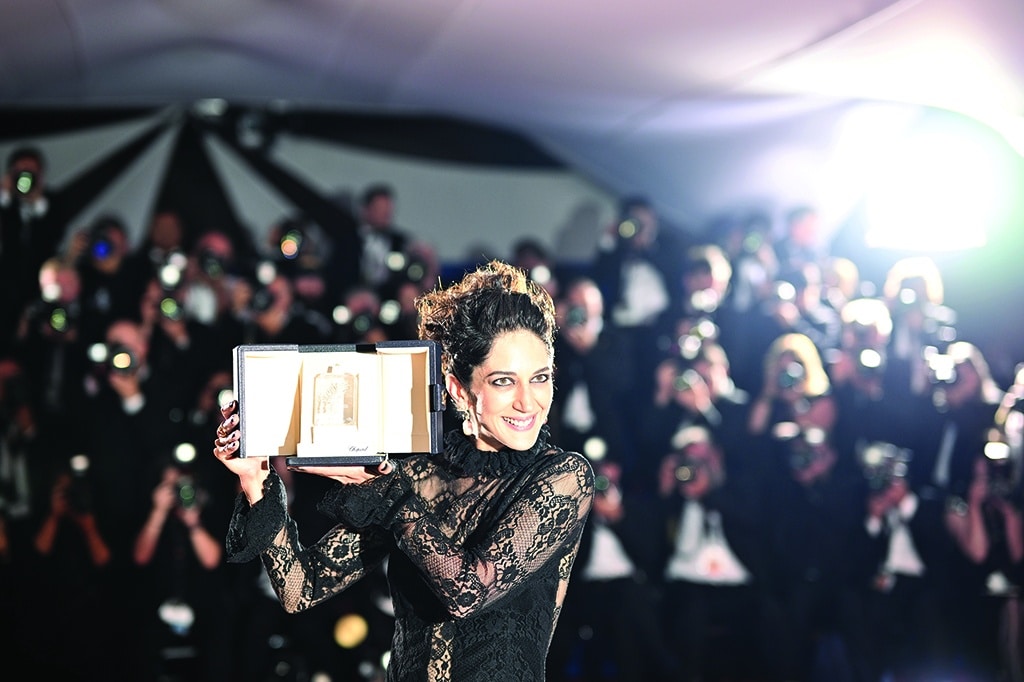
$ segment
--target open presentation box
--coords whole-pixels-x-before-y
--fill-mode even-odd
[[[238,456],[286,456],[288,465],[305,466],[378,464],[392,455],[440,452],[444,398],[439,345],[431,341],[388,341],[374,344],[309,345],[239,345],[234,350],[234,391],[238,400],[242,438]]]

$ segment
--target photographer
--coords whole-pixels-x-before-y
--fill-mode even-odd
[[[186,391],[192,380],[182,375],[183,367],[158,367],[151,364],[149,339],[140,323],[130,320],[117,320],[106,331],[103,343],[92,346],[93,372],[87,376],[89,398],[86,417],[88,450],[94,454],[97,491],[97,513],[106,514],[112,524],[110,540],[116,556],[120,560],[115,568],[128,571],[127,581],[135,573],[130,561],[139,519],[144,517],[149,504],[145,481],[151,466],[151,459],[139,454],[140,443],[146,443],[151,451],[169,450],[177,441],[177,433],[191,398]]]
[[[25,370],[24,392],[39,426],[37,433],[42,451],[70,452],[78,448],[84,433],[85,395],[83,382],[89,368],[82,328],[83,310],[80,279],[76,268],[66,260],[54,258],[45,261],[39,273],[41,296],[26,308],[19,327],[15,355]]]
[[[284,609],[290,612],[305,611],[350,587],[386,560],[396,619],[388,680],[427,679],[539,682],[545,678],[545,660],[594,493],[593,473],[587,458],[548,444],[546,423],[553,394],[555,311],[549,294],[509,264],[493,261],[465,275],[459,283],[420,297],[420,339],[439,342],[447,393],[463,421],[461,429],[447,431],[442,453],[387,461],[378,467],[302,467],[300,471],[321,475],[334,483],[320,508],[338,523],[316,543],[305,547],[286,507],[287,493],[267,458],[237,458],[240,434],[238,404],[226,406],[213,454],[238,476],[243,493],[238,497],[227,541],[229,561],[262,560]]]
[[[595,495],[590,517],[584,529],[571,580],[573,589],[567,594],[548,660],[550,680],[614,680],[618,682],[665,681],[678,679],[678,663],[661,623],[657,574],[662,528],[651,500],[634,495],[622,488],[622,468],[613,460],[603,459],[593,463],[595,478]]]
[[[758,440],[754,447],[763,454],[764,464],[759,473],[767,515],[765,530],[769,545],[768,572],[765,577],[770,602],[781,607],[785,626],[776,630],[781,640],[776,649],[784,664],[783,672],[797,680],[809,680],[826,647],[846,655],[851,574],[845,544],[859,522],[863,507],[862,487],[857,476],[851,476],[852,463],[841,460],[835,446],[832,432],[837,416],[834,397],[818,351],[808,337],[790,333],[775,340],[765,359],[764,389],[753,404],[748,429]],[[850,665],[844,659],[838,665]]]
[[[41,150],[31,145],[15,148],[8,156],[5,170],[0,179],[0,334],[0,353],[10,349],[11,335],[25,305],[39,295],[37,275],[44,261],[57,255],[67,229],[65,220],[55,212],[51,203],[53,198],[46,181],[46,160]]]
[[[949,594],[958,589],[949,572],[952,547],[944,525],[944,499],[919,492],[908,478],[912,452],[891,443],[860,441],[855,455],[867,486],[866,507],[862,531],[852,539],[850,555],[859,588],[855,606],[856,628],[850,639],[852,648],[868,680],[881,680],[893,675],[897,680],[944,673],[953,660],[949,653],[951,643]]]
[[[225,680],[231,677],[230,648],[223,645],[221,638],[230,623],[230,592],[224,573],[222,542],[208,528],[224,528],[229,513],[225,508],[218,514],[206,488],[184,462],[176,461],[164,468],[158,483],[152,492],[152,506],[144,524],[136,537],[133,555],[134,562],[142,571],[147,650],[150,667],[140,679],[161,679],[161,675],[186,672],[178,669],[188,664],[188,678],[198,680]],[[190,645],[193,654],[185,660],[175,660],[170,651]]]
[[[405,266],[413,257],[415,240],[409,230],[395,225],[396,195],[393,187],[385,183],[374,183],[365,189],[360,199],[358,233],[361,244],[359,259],[359,276],[357,280],[342,283],[339,289],[344,290],[355,284],[365,285],[374,289],[384,301],[396,299],[398,288],[407,278]]]
[[[682,233],[663,225],[655,209],[645,197],[634,196],[623,199],[620,203],[618,216],[606,229],[600,238],[594,264],[594,276],[603,293],[607,307],[606,313],[609,322],[623,328],[636,329],[649,328],[661,313],[672,305],[672,295],[680,278],[679,263],[685,252],[685,244]]]
[[[108,325],[114,320],[136,316],[147,273],[133,264],[127,228],[121,219],[114,215],[105,215],[96,219],[89,227],[74,234],[69,247],[68,259],[76,263],[81,280],[83,309],[82,326],[83,341],[90,343],[98,340]]]
[[[769,435],[777,424],[794,424],[798,432],[805,433],[814,429],[831,432],[837,420],[837,408],[829,379],[822,362],[821,354],[810,338],[801,334],[792,333],[779,336],[772,343],[764,357],[763,366],[764,370],[762,387],[751,407],[747,426],[750,433],[755,436]]]
[[[994,423],[997,410],[1004,393],[992,377],[987,361],[979,348],[969,342],[958,341],[949,345],[944,353],[935,351],[928,356],[930,393],[935,411],[930,423],[935,432],[941,436],[939,447],[924,463],[926,467],[917,469],[920,476],[930,476],[929,483],[940,489],[947,489],[970,478],[975,455],[984,447],[990,426]]]
[[[989,433],[989,440],[973,461],[972,475],[965,485],[955,486],[956,495],[947,506],[946,524],[963,561],[956,564],[961,582],[957,593],[963,595],[959,603],[962,627],[957,632],[967,645],[966,657],[977,673],[1015,681],[1024,679],[1024,664],[1022,660],[1021,607],[1020,591],[1024,584],[1024,522],[1022,518],[1021,450],[1024,421],[1016,398],[1003,403]],[[1020,374],[1013,390],[1019,392]]]
[[[344,292],[339,305],[334,308],[332,315],[334,323],[333,338],[336,343],[373,343],[391,338],[390,329],[382,319],[382,302],[375,288],[363,285],[357,285]]]
[[[680,429],[689,426],[706,427],[724,450],[730,466],[737,471],[748,468],[760,458],[751,454],[750,437],[746,432],[750,397],[733,383],[729,360],[721,346],[710,340],[691,337],[696,343],[692,346],[684,341],[686,355],[672,354],[661,360],[655,370],[653,399],[639,418],[641,453],[652,453],[656,456],[669,450],[672,438]],[[657,471],[657,461],[646,461],[644,468],[651,473]],[[648,484],[656,487],[657,481],[651,475]]]
[[[603,297],[595,282],[588,278],[579,278],[566,283],[564,294],[556,300],[556,318],[561,332],[555,343],[555,354],[560,359],[555,372],[559,388],[553,399],[551,422],[553,436],[567,449],[588,454],[588,448],[600,448],[597,457],[607,455],[620,463],[626,487],[633,488],[636,476],[643,473],[642,464],[637,461],[637,447],[632,428],[636,415],[633,398],[635,387],[634,362],[619,331],[605,322]]]
[[[769,613],[765,606],[760,578],[764,574],[765,548],[762,538],[757,490],[751,479],[728,470],[725,455],[709,430],[700,426],[681,427],[672,440],[671,451],[662,458],[658,468],[660,509],[669,540],[663,560],[664,601],[662,610],[670,644],[681,662],[681,680],[701,679],[724,675],[769,675],[777,664],[771,661],[768,650],[769,634],[767,628]],[[742,647],[745,656],[726,661],[712,652]]]
[[[112,608],[123,588],[112,571],[114,550],[102,518],[96,511],[95,477],[86,455],[77,455],[64,461],[52,480],[48,509],[34,536],[35,558],[29,587],[34,599],[24,624],[25,660],[29,661],[34,675],[41,678],[82,679],[118,678],[128,674],[131,664],[109,654],[123,645],[118,612]],[[102,627],[100,623],[110,623],[118,627]]]
[[[243,324],[243,343],[249,344],[284,343],[309,344],[326,343],[331,339],[332,328],[328,319],[315,311],[305,309],[295,298],[294,286],[288,278],[278,272],[276,266],[268,262],[262,262],[256,265],[255,280],[247,282],[243,281],[237,283],[239,298],[235,305],[242,304],[243,308],[239,316]]]
[[[882,297],[889,308],[893,323],[888,357],[908,363],[907,378],[910,391],[917,395],[928,395],[931,389],[926,349],[933,346],[942,351],[955,337],[955,312],[944,305],[944,282],[936,263],[926,255],[902,258],[888,269],[883,285]]]
[[[935,428],[935,408],[929,395],[916,395],[910,391],[907,361],[892,357],[890,350],[892,320],[888,307],[882,299],[862,297],[848,302],[841,311],[842,327],[840,347],[826,356],[829,361],[825,368],[830,378],[837,407],[837,419],[833,432],[835,445],[843,461],[856,462],[860,447],[867,442],[885,442],[910,451],[913,456],[909,464],[912,487],[923,493],[919,486],[928,480],[931,471],[918,477],[917,472],[926,470],[929,459],[934,466],[934,456],[940,445],[940,430]],[[941,499],[945,493],[940,491],[927,491],[932,498]]]

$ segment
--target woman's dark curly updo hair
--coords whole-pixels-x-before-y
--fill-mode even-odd
[[[533,332],[552,352],[556,327],[554,305],[548,292],[527,277],[524,271],[502,261],[493,260],[464,276],[461,281],[447,288],[439,288],[422,294],[416,302],[419,319],[418,332],[420,339],[438,341],[442,348],[442,372],[454,375],[464,387],[470,386],[473,369],[482,364],[490,352],[494,341],[500,334],[521,330]]]

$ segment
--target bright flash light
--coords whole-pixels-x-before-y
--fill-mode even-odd
[[[387,300],[382,303],[379,316],[382,322],[386,324],[393,324],[398,321],[401,315],[401,307],[397,300]]]
[[[385,261],[388,268],[394,272],[401,272],[406,266],[407,260],[405,255],[400,252],[392,251],[387,254]]]
[[[1009,459],[1010,455],[1010,448],[1006,443],[995,441],[987,442],[984,448],[984,454],[987,459],[994,461],[1004,461]]]
[[[90,360],[96,363],[101,363],[105,362],[108,356],[108,350],[105,344],[101,343],[94,343],[88,348],[87,353]]]
[[[232,401],[235,397],[234,391],[231,389],[223,389],[217,393],[217,403],[219,406],[223,406]]]
[[[638,231],[637,223],[633,220],[625,220],[619,224],[618,230],[620,235],[623,239],[630,239],[636,236],[639,230]]]
[[[361,616],[357,614],[346,614],[339,618],[335,625],[334,632],[334,640],[341,648],[350,649],[357,647],[366,639],[368,632],[368,625],[366,620]]]
[[[532,279],[539,284],[546,285],[551,282],[552,278],[551,270],[547,266],[539,265],[531,269],[530,274],[531,279]]]
[[[118,370],[128,370],[131,366],[131,357],[129,353],[123,351],[115,354],[111,360],[111,365]]]
[[[54,281],[55,282],[47,282],[41,286],[41,297],[44,301],[52,303],[58,301],[61,294],[61,288],[60,284]]]
[[[860,352],[859,361],[864,367],[872,369],[877,369],[881,367],[882,363],[882,358],[880,353],[873,349],[866,349]]]
[[[970,128],[949,126],[942,129],[930,129],[914,135],[894,147],[878,165],[874,182],[866,194],[867,218],[866,244],[873,248],[935,252],[947,252],[983,247],[994,228],[1006,219],[1014,193],[1010,185],[1012,176],[1003,165],[991,142]]]
[[[332,317],[335,323],[340,325],[344,325],[349,323],[353,317],[351,310],[347,306],[339,305],[334,308],[332,312]]]
[[[69,322],[66,310],[62,308],[57,308],[52,311],[50,318],[50,324],[54,330],[62,332],[68,330]]]
[[[587,439],[583,446],[584,453],[591,461],[599,461],[604,459],[607,454],[607,444],[602,438],[594,436]]]
[[[182,268],[175,263],[168,263],[160,267],[159,279],[169,287],[173,288],[180,284],[182,277]]]
[[[297,258],[302,242],[302,233],[296,230],[291,230],[281,239],[280,246],[280,250],[284,258],[291,260]]]
[[[178,462],[187,463],[194,461],[196,457],[196,448],[190,443],[179,443],[174,450],[174,457]]]

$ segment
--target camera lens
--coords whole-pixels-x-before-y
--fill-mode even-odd
[[[94,239],[91,245],[90,252],[95,260],[105,260],[111,256],[113,252],[113,245],[110,239],[103,235],[100,235]]]
[[[183,307],[179,304],[177,300],[172,297],[166,297],[160,301],[160,311],[168,320],[177,321],[181,320],[184,315]]]
[[[282,257],[288,260],[293,260],[298,257],[304,241],[304,236],[301,230],[294,228],[285,233],[281,238],[279,246]]]
[[[799,363],[793,362],[786,365],[779,374],[777,379],[779,387],[785,389],[792,388],[798,384],[804,377],[805,372],[804,367]]]
[[[131,350],[124,346],[114,346],[108,351],[107,361],[111,371],[121,374],[129,375],[135,372],[137,368],[137,360]]]
[[[15,186],[18,193],[22,195],[27,195],[31,192],[35,185],[36,178],[34,173],[30,171],[20,171],[17,175],[15,182]]]
[[[271,309],[275,301],[275,297],[272,291],[265,287],[259,287],[253,294],[250,304],[250,309],[256,313],[263,313]]]
[[[178,479],[176,488],[179,502],[182,508],[187,509],[191,508],[196,504],[197,492],[195,486],[191,477],[187,476],[182,476]]]
[[[587,310],[581,306],[573,306],[567,311],[566,320],[568,326],[583,326],[588,322]]]

